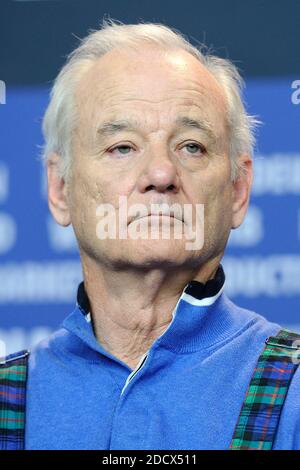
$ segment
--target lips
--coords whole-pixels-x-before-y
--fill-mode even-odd
[[[145,215],[139,216],[132,216],[129,221],[129,223],[138,220],[148,217],[154,216],[158,217],[167,217],[179,220],[181,222],[183,222],[183,219],[181,214],[174,214],[172,211],[171,213],[167,211],[163,210],[156,213],[154,212],[150,212]]]

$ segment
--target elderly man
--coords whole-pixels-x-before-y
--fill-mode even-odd
[[[7,448],[50,449],[300,449],[300,380],[297,357],[298,337],[254,312],[238,307],[226,295],[223,289],[225,277],[221,261],[231,230],[240,226],[247,210],[252,180],[252,154],[254,118],[246,114],[240,95],[242,81],[235,67],[229,61],[200,52],[177,32],[158,24],[123,25],[113,21],[104,21],[101,29],[90,34],[71,55],[56,80],[44,121],[45,157],[47,163],[49,206],[55,220],[62,226],[73,225],[79,247],[84,281],[79,285],[75,310],[64,320],[60,329],[29,353],[21,352],[6,359],[2,366],[10,386],[23,388],[26,398],[8,409],[13,413],[18,409],[21,425],[2,430],[2,446]],[[21,378],[13,377],[19,370]]]

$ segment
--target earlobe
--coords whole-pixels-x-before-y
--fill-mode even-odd
[[[65,179],[60,175],[59,170],[59,163],[60,159],[59,155],[55,154],[51,154],[48,160],[47,165],[48,193],[48,200],[49,208],[53,216],[57,223],[63,226],[67,226],[71,223],[68,203],[67,196],[67,189]]]
[[[237,179],[232,183],[233,187],[232,223],[232,229],[238,228],[242,223],[245,217],[249,203],[250,195],[251,188],[253,179],[253,171],[252,160],[250,156],[246,155],[242,155],[239,159],[239,163],[242,165],[243,169]]]

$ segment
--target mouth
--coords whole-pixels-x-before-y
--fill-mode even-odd
[[[148,213],[150,214],[139,216],[141,217],[133,217],[129,222],[129,223],[146,218],[156,218],[158,217],[162,219],[164,218],[176,220],[181,221],[179,222],[183,223],[182,217],[180,217],[174,214],[170,214],[152,213]]]

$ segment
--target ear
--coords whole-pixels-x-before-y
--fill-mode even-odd
[[[53,216],[57,223],[63,226],[67,226],[71,223],[68,204],[67,197],[67,186],[63,177],[60,176],[59,169],[59,163],[60,157],[56,154],[51,154],[48,160],[47,165],[48,191],[48,200],[49,208]]]
[[[253,178],[253,169],[252,160],[249,155],[242,155],[238,158],[239,162],[239,166],[243,167],[240,174],[232,184],[233,197],[232,214],[232,228],[234,229],[239,227],[242,223],[245,217],[247,209],[249,204],[250,194]]]

